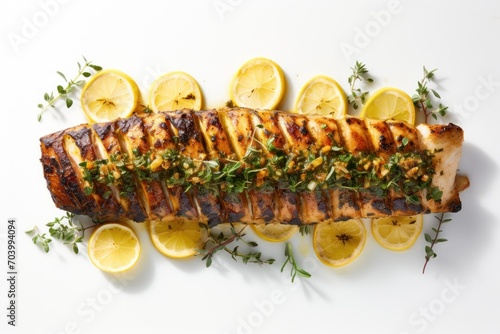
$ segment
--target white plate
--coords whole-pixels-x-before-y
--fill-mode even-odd
[[[500,246],[498,220],[498,124],[500,82],[499,47],[500,4],[481,0],[474,7],[454,1],[431,2],[365,1],[252,1],[230,0],[190,1],[94,1],[33,0],[24,2],[4,1],[0,6],[2,83],[1,182],[3,193],[0,258],[3,277],[7,276],[7,219],[17,219],[16,288],[16,328],[7,325],[8,285],[6,278],[0,280],[2,303],[1,331],[12,333],[274,333],[424,333],[494,333],[498,328],[500,287],[498,283]],[[144,93],[155,77],[167,71],[184,70],[200,82],[208,108],[222,106],[227,99],[230,76],[248,59],[258,56],[270,57],[285,70],[288,87],[284,108],[290,109],[301,86],[314,75],[323,74],[333,77],[348,91],[347,78],[356,59],[365,63],[376,81],[369,90],[385,86],[396,86],[412,94],[425,66],[438,69],[434,86],[451,110],[445,121],[457,122],[465,131],[465,143],[460,170],[471,178],[471,188],[462,194],[463,208],[444,229],[443,236],[450,240],[436,247],[437,256],[422,275],[425,242],[422,236],[413,248],[400,254],[381,249],[370,235],[362,256],[350,266],[340,269],[325,268],[315,257],[308,238],[292,240],[298,261],[312,273],[312,278],[291,283],[288,271],[280,274],[284,245],[259,242],[264,254],[277,258],[275,265],[261,267],[236,263],[227,256],[220,256],[208,270],[200,260],[175,261],[164,258],[153,249],[143,228],[137,225],[144,249],[140,263],[133,272],[120,276],[104,275],[91,265],[84,251],[80,256],[55,241],[49,254],[44,253],[22,232],[36,225],[44,229],[44,224],[63,213],[55,207],[46,188],[39,160],[39,136],[86,121],[77,103],[72,109],[46,112],[41,123],[37,122],[37,104],[43,101],[43,93],[54,89],[61,81],[55,70],[72,76],[82,55],[105,67],[120,69],[135,78]],[[425,231],[429,231],[435,222],[432,216],[426,218]]]

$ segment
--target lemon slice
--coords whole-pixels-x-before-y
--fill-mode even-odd
[[[245,63],[237,72],[233,78],[230,87],[230,97],[235,106],[256,109],[275,109],[283,97],[285,86],[285,81],[282,69],[274,61],[264,58],[254,58]]]
[[[166,221],[154,220],[149,223],[149,233],[154,246],[159,252],[168,257],[177,259],[188,258],[194,256],[202,249],[207,238],[207,228],[201,227],[199,222],[183,220]]]
[[[374,239],[383,247],[391,250],[400,251],[408,249],[416,242],[422,230],[423,222],[423,215],[415,215],[417,216],[397,217],[387,217],[375,219],[372,219],[371,228]]]
[[[135,233],[129,227],[116,223],[106,223],[96,228],[89,240],[88,247],[88,251],[91,262],[99,269],[106,272],[116,273],[125,271],[131,268],[137,261],[140,255],[140,243]]]
[[[94,75],[83,88],[80,99],[83,110],[91,122],[104,122],[113,120],[119,118],[124,118],[128,117],[133,113],[137,106],[139,97],[139,90],[137,85],[131,77],[120,71],[111,69],[101,71]]]
[[[415,121],[415,108],[411,97],[404,92],[396,88],[385,87],[379,90],[371,97],[368,100],[364,106],[361,113],[361,118],[371,118],[384,120],[391,119],[404,121],[413,125]]]
[[[280,242],[285,241],[292,237],[299,229],[298,225],[294,225],[275,223],[271,223],[267,224],[252,224],[251,227],[252,229],[258,236],[267,241],[274,242]]]
[[[150,88],[149,101],[150,106],[154,112],[163,111],[173,111],[185,108],[193,110],[200,110],[202,105],[202,96],[200,88],[196,80],[188,74],[183,72],[171,72],[163,75],[156,79]]]
[[[321,75],[313,78],[303,86],[296,101],[295,107],[296,113],[307,114],[315,114],[331,116],[336,119],[340,119],[345,117],[347,108],[347,101],[346,94],[338,83],[333,78]]]
[[[313,237],[313,248],[319,260],[325,264],[332,267],[341,267],[351,262],[360,255],[366,242],[366,231],[363,222],[359,219],[351,219],[351,220],[336,222],[328,222],[320,223],[315,226]]]

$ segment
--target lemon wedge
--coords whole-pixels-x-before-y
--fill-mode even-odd
[[[277,107],[283,96],[285,88],[285,80],[283,72],[277,63],[267,58],[254,58],[245,63],[237,72],[234,76],[230,85],[230,98],[235,106],[256,109],[273,109]]]
[[[149,222],[149,233],[154,246],[162,254],[170,258],[180,259],[192,257],[197,254],[203,248],[207,238],[207,229],[200,226],[200,223],[195,221],[180,220],[168,221],[154,220]]]
[[[396,88],[386,87],[375,92],[373,96],[370,97],[364,106],[361,112],[361,118],[371,118],[383,120],[391,119],[404,121],[413,125],[415,121],[415,108],[411,97],[401,90]]]
[[[149,99],[149,105],[154,112],[163,111],[173,111],[185,108],[193,110],[200,110],[202,106],[202,96],[200,88],[196,80],[190,75],[184,72],[177,71],[165,74],[156,79],[150,88]]]
[[[363,222],[359,219],[351,219],[351,220],[336,222],[328,222],[318,223],[315,227],[313,237],[313,248],[319,260],[325,264],[332,267],[341,267],[353,261],[361,254],[366,242],[366,231]]]
[[[137,85],[131,77],[121,71],[110,69],[108,70],[103,70],[97,73],[87,82],[82,91],[80,101],[84,112],[91,122],[102,122],[111,121],[118,118],[125,118],[130,116],[136,109],[139,97],[139,90]]]
[[[108,223],[98,226],[90,237],[88,245],[88,251],[91,262],[99,269],[106,272],[116,273],[125,271],[131,268],[139,259],[141,249],[139,240],[134,232],[129,227],[116,223]]]
[[[275,223],[271,223],[267,224],[252,224],[251,227],[252,229],[258,236],[267,241],[274,242],[282,242],[287,240],[293,236],[299,229],[298,225],[294,225]]]
[[[417,216],[397,217],[387,217],[375,219],[372,219],[371,224],[372,236],[373,234],[375,240],[383,247],[390,250],[399,251],[406,250],[413,246],[422,231],[423,221],[423,215],[415,215]]]
[[[320,75],[313,78],[302,87],[295,104],[295,112],[303,114],[317,114],[325,116],[331,116],[336,119],[340,119],[345,117],[347,108],[347,101],[346,94],[337,81],[327,76]]]

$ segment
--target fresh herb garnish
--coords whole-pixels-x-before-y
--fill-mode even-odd
[[[33,234],[34,232],[34,236],[32,238],[33,243],[35,244],[39,244],[43,249],[46,253],[48,253],[50,249],[49,243],[53,240],[46,236],[46,233],[40,234],[36,225],[30,230],[26,231],[27,234]]]
[[[348,78],[348,82],[350,86],[350,90],[351,94],[347,96],[348,103],[352,105],[356,111],[360,106],[364,104],[369,93],[368,91],[363,91],[360,87],[356,88],[356,81],[361,81],[359,82],[365,81],[371,84],[374,80],[370,77],[368,77],[368,70],[366,67],[366,65],[356,60],[355,66],[351,67],[352,75]]]
[[[153,109],[148,105],[141,105],[142,109],[143,107],[142,112],[148,114],[149,114],[153,113]]]
[[[313,227],[312,225],[307,225],[303,224],[299,226],[299,233],[303,236],[308,235],[310,234]]]
[[[56,73],[61,76],[65,83],[65,86],[59,84],[56,88],[57,94],[55,96],[53,91],[49,93],[47,91],[43,97],[45,102],[37,105],[40,111],[37,117],[37,121],[41,121],[43,113],[48,110],[49,107],[55,108],[55,103],[60,99],[64,99],[66,107],[69,108],[73,105],[73,99],[71,95],[75,88],[79,87],[85,83],[85,79],[80,79],[80,77],[89,78],[92,74],[92,69],[96,72],[102,70],[102,67],[94,64],[83,56],[82,57],[85,63],[82,65],[77,61],[78,69],[78,73],[73,79],[69,80],[67,78],[62,72],[58,71]]]
[[[46,226],[49,227],[49,233],[51,237],[63,241],[64,244],[68,244],[72,249],[75,254],[79,253],[78,244],[82,243],[85,231],[90,228],[94,228],[96,225],[92,225],[85,227],[78,221],[79,227],[74,223],[75,214],[68,212],[63,216],[54,218],[54,221],[47,223]],[[43,248],[46,253],[50,250],[49,244],[52,240],[46,236],[46,233],[40,234],[36,225],[34,228],[25,232],[29,234],[36,233],[32,238],[33,244],[38,244]]]
[[[262,259],[261,256],[262,256],[261,252],[247,251],[249,252],[240,251],[239,246],[243,244],[251,249],[255,249],[258,245],[255,241],[248,241],[244,239],[245,235],[244,231],[248,225],[246,225],[237,232],[233,224],[230,225],[230,235],[225,235],[222,231],[218,234],[213,234],[206,224],[200,224],[200,227],[207,229],[208,238],[203,249],[199,251],[202,256],[203,254],[202,261],[206,261],[206,266],[207,268],[211,266],[213,257],[217,252],[223,250],[231,255],[231,258],[236,261],[239,257],[244,264],[251,263],[255,263],[261,265],[274,263],[275,259]],[[234,242],[240,242],[240,245],[237,245],[233,248],[229,248],[229,245]]]
[[[443,194],[439,188],[431,186],[433,173],[432,153],[427,151],[406,153],[402,152],[409,142],[408,138],[403,138],[397,152],[390,156],[386,161],[369,154],[353,154],[335,146],[319,151],[310,150],[288,152],[275,146],[273,137],[264,144],[255,139],[255,129],[246,153],[241,161],[235,161],[233,156],[210,160],[197,160],[184,156],[178,150],[170,149],[155,157],[152,152],[116,155],[110,156],[109,160],[84,161],[80,165],[85,183],[85,195],[92,195],[96,184],[108,186],[114,185],[121,190],[120,196],[136,190],[134,182],[142,180],[163,180],[167,186],[181,186],[186,191],[193,188],[212,191],[218,194],[221,190],[227,194],[238,193],[251,189],[264,190],[286,188],[294,192],[322,190],[336,187],[358,191],[371,191],[378,196],[385,196],[390,189],[403,192],[408,204],[420,204],[418,193],[426,188],[427,198],[439,202]],[[222,249],[236,261],[239,257],[243,263],[272,264],[274,259],[263,260],[260,252],[253,251],[258,246],[256,242],[244,240],[245,227],[238,231],[231,224],[230,235],[213,235],[206,224],[199,224],[207,228],[209,238],[200,253],[208,268],[212,264],[213,255]],[[57,85],[57,96],[53,92],[44,94],[45,104],[39,104],[38,122],[49,107],[55,108],[56,101],[63,99],[68,109],[73,105],[71,93],[86,81],[80,77],[88,78],[103,68],[84,58],[85,64],[78,63],[78,74],[69,81],[64,74],[57,71],[67,85]],[[434,110],[434,99],[441,99],[440,95],[428,85],[433,80],[436,69],[429,71],[424,67],[424,76],[417,84],[416,94],[411,97],[415,106],[423,111],[426,123],[430,115],[437,120],[438,116],[445,116],[448,108],[441,104]],[[74,214],[68,213],[47,224],[50,236],[70,245],[74,252],[78,254],[78,243],[82,242],[85,230],[95,226],[78,226],[73,222]],[[373,83],[365,64],[357,61],[348,80],[350,91],[348,101],[356,110],[364,104],[369,93],[356,85],[360,82]],[[440,237],[441,225],[450,221],[440,214],[437,228],[432,228],[436,236],[425,233],[426,242],[424,272],[430,259],[436,257],[434,245],[448,240]],[[311,277],[310,273],[299,267],[294,257],[291,244],[287,242],[285,246],[286,261],[281,268],[282,273],[287,264],[291,264],[291,277],[292,283],[296,276]],[[32,238],[33,243],[41,246],[45,252],[49,252],[51,240],[46,233],[40,234],[36,226],[26,233],[35,234]],[[299,231],[303,236],[311,233],[312,226],[301,225]],[[105,199],[112,195],[110,189],[102,194]],[[143,112],[152,113],[149,106],[143,106]],[[240,251],[240,245],[249,248],[248,252]],[[233,107],[232,101],[228,101],[225,106]],[[240,242],[234,247],[228,247],[233,242]],[[153,168],[153,164],[159,164],[162,168]],[[194,99],[191,94],[183,99]],[[270,158],[265,152],[273,153]],[[251,145],[255,140],[259,145]]]
[[[309,278],[311,277],[311,274],[300,267],[296,261],[294,257],[292,248],[291,243],[287,242],[286,241],[285,247],[285,251],[284,253],[286,257],[286,259],[284,263],[281,268],[281,272],[283,272],[287,264],[290,263],[291,267],[291,278],[292,284],[294,281],[296,276],[299,275],[300,277]]]
[[[438,119],[438,115],[445,117],[448,107],[443,105],[439,102],[438,108],[433,111],[434,103],[431,99],[430,92],[435,97],[433,98],[441,99],[441,97],[436,90],[429,88],[428,85],[434,78],[434,74],[437,69],[430,70],[429,72],[424,65],[423,70],[423,78],[419,81],[417,83],[418,86],[416,90],[417,94],[413,94],[412,98],[414,105],[424,113],[424,122],[427,123],[428,121],[428,117],[431,116],[436,120]]]
[[[170,187],[180,186],[185,191],[195,188],[202,191],[207,190],[217,195],[221,192],[228,194],[239,194],[247,190],[266,191],[278,189],[287,189],[293,192],[304,192],[340,188],[373,193],[379,196],[384,196],[392,189],[403,193],[410,204],[418,202],[417,192],[427,189],[428,196],[438,201],[442,192],[437,188],[430,187],[434,172],[432,161],[433,153],[426,151],[402,152],[404,141],[400,149],[386,159],[364,152],[354,154],[337,147],[323,147],[320,151],[309,150],[290,152],[274,147],[271,140],[266,143],[260,143],[261,148],[251,147],[241,161],[224,158],[209,160],[195,160],[174,149],[154,153],[150,152],[141,153],[136,151],[132,157],[125,154],[113,155],[108,159],[81,162],[83,180],[87,182],[83,189],[88,196],[93,193],[97,184],[106,189],[114,185],[125,195],[134,190],[135,180],[160,180]],[[263,148],[274,151],[272,158],[268,158]]]
[[[441,213],[441,216],[434,216],[438,221],[437,228],[432,227],[432,231],[435,233],[433,238],[430,234],[426,233],[424,235],[426,242],[430,244],[425,246],[425,262],[423,268],[422,273],[425,273],[426,267],[430,259],[437,257],[437,255],[434,250],[434,246],[438,243],[446,242],[447,239],[439,237],[440,233],[444,231],[441,229],[441,225],[449,222],[453,219],[445,219],[445,213]]]

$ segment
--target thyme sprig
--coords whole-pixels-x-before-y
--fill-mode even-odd
[[[56,239],[63,241],[63,243],[70,246],[75,254],[79,253],[78,244],[81,244],[84,238],[84,234],[86,230],[96,226],[92,225],[85,227],[78,221],[78,226],[75,222],[75,214],[68,212],[63,216],[57,217],[52,221],[45,225],[50,228],[48,231],[50,236]],[[47,254],[50,249],[49,243],[53,240],[46,236],[46,233],[40,234],[36,225],[34,228],[25,232],[29,234],[36,233],[32,238],[33,244],[39,244]]]
[[[360,106],[364,104],[369,93],[368,91],[363,91],[360,87],[356,88],[357,81],[365,81],[371,83],[375,80],[368,76],[368,70],[366,67],[366,65],[356,60],[355,66],[351,67],[352,75],[348,78],[348,82],[350,86],[350,90],[351,94],[347,96],[348,103],[352,105],[356,111]]]
[[[225,235],[222,231],[218,234],[215,234],[208,228],[206,224],[200,224],[201,227],[207,229],[208,238],[203,249],[198,252],[203,255],[202,260],[206,262],[206,266],[207,268],[211,266],[213,257],[216,253],[222,250],[230,254],[232,259],[236,261],[239,257],[244,264],[251,263],[255,263],[261,266],[264,264],[272,264],[275,260],[271,258],[269,259],[261,259],[262,253],[257,251],[251,251],[245,252],[238,250],[241,244],[248,246],[250,249],[254,249],[259,245],[253,241],[248,241],[244,238],[246,235],[244,231],[248,225],[246,225],[238,231],[235,228],[233,224],[230,224],[230,235]],[[239,242],[241,243],[233,248],[230,248],[229,245],[234,242]]]
[[[416,92],[418,93],[413,95],[412,98],[414,105],[424,113],[424,122],[427,123],[428,121],[428,117],[431,116],[436,120],[438,119],[438,115],[445,117],[448,107],[440,103],[436,109],[434,109],[434,103],[431,99],[431,92],[433,97],[441,100],[441,97],[437,91],[428,87],[428,85],[434,78],[435,73],[437,69],[429,70],[428,71],[424,65],[423,70],[424,74],[422,79],[417,82],[417,87]]]
[[[83,55],[84,65],[77,61],[78,69],[78,74],[72,79],[68,80],[65,74],[59,71],[55,71],[65,81],[65,86],[59,84],[56,88],[57,96],[52,90],[50,93],[46,92],[43,98],[45,102],[37,105],[40,110],[36,120],[41,121],[43,114],[51,107],[55,109],[55,103],[60,99],[64,99],[66,107],[69,108],[73,105],[73,99],[71,95],[75,88],[82,86],[85,82],[85,79],[80,79],[81,77],[88,78],[93,74],[92,70],[96,72],[103,70],[101,66],[93,64],[92,61],[88,61]]]
[[[300,267],[296,261],[294,257],[292,247],[290,242],[286,242],[285,247],[285,253],[286,259],[284,263],[281,268],[281,272],[283,272],[285,268],[288,263],[291,265],[291,279],[292,283],[294,282],[295,278],[297,275],[301,277],[308,278],[310,278],[312,275],[308,272]]]
[[[425,262],[423,268],[422,273],[425,273],[426,267],[430,259],[437,257],[437,255],[434,250],[434,246],[439,243],[442,243],[448,241],[447,239],[439,237],[440,233],[444,231],[441,229],[441,225],[449,222],[453,219],[447,218],[445,220],[445,213],[441,213],[440,216],[434,216],[438,221],[437,228],[431,228],[434,233],[434,237],[427,233],[424,234],[425,240],[430,244],[425,246]]]

